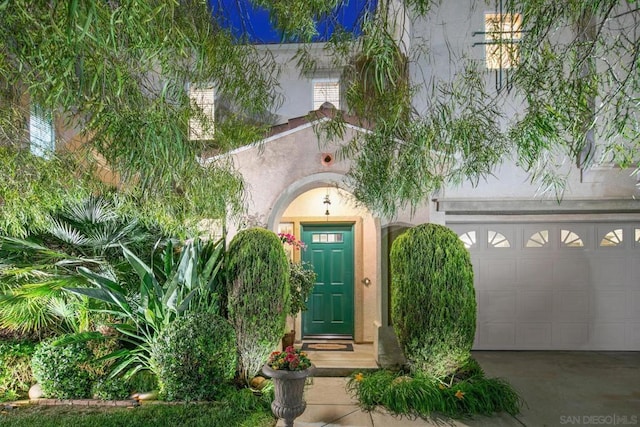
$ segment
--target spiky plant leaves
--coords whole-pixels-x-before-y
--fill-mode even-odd
[[[157,335],[171,325],[173,321],[190,313],[201,313],[218,314],[219,303],[217,294],[210,287],[221,278],[214,277],[219,273],[225,252],[223,239],[216,242],[203,242],[196,238],[183,246],[178,259],[174,258],[174,245],[170,242],[160,260],[152,256],[152,265],[147,264],[125,246],[121,248],[126,259],[137,274],[139,279],[138,291],[133,298],[128,295],[126,290],[113,275],[93,272],[85,268],[79,269],[79,273],[91,283],[93,287],[64,289],[70,293],[84,296],[105,303],[108,308],[94,308],[95,312],[110,314],[115,321],[112,325],[121,335],[121,339],[129,343],[124,349],[120,349],[106,357],[117,360],[113,368],[112,376],[122,373],[129,378],[141,369],[154,371],[159,368],[152,362],[151,353]],[[157,273],[154,261],[160,261],[162,275]]]

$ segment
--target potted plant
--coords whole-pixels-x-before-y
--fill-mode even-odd
[[[303,413],[306,408],[306,402],[303,398],[303,393],[305,382],[307,377],[313,374],[314,368],[306,353],[289,345],[284,351],[276,351],[272,352],[263,368],[263,373],[272,378],[274,385],[275,398],[271,406],[273,414],[277,417],[284,419],[286,427],[293,427],[293,423],[294,419]]]
[[[306,302],[313,289],[316,279],[316,274],[313,270],[313,266],[309,263],[303,262],[298,263],[290,260],[289,264],[290,270],[290,296],[289,315],[292,319],[300,312],[307,310]],[[296,250],[304,250],[306,247],[305,243],[297,239],[294,235],[286,233],[279,233],[278,235],[285,246],[289,246]],[[285,349],[295,343],[295,329],[291,329],[291,331],[286,333],[282,340],[282,348]]]

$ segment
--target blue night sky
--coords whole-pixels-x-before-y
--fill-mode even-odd
[[[285,42],[295,42],[295,40],[285,40],[281,32],[275,30],[270,21],[268,12],[262,8],[254,7],[249,0],[208,0],[213,12],[214,17],[222,27],[227,28],[238,38],[247,37],[249,42],[255,44],[269,44]],[[317,26],[318,34],[312,41],[317,42],[323,42],[328,40],[337,27],[342,27],[345,31],[356,34],[360,33],[359,19],[365,11],[373,11],[378,0],[348,0],[336,8],[333,15],[318,22]]]

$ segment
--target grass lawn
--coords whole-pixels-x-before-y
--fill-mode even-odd
[[[142,427],[189,426],[252,427],[273,427],[277,423],[267,405],[251,405],[247,406],[237,405],[237,401],[224,401],[213,403],[182,404],[147,404],[137,407],[128,408],[106,407],[50,406],[27,406],[11,410],[4,410],[0,412],[0,426],[25,427],[93,427],[98,426],[102,427],[131,426]]]

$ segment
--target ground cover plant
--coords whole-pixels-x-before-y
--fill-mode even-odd
[[[133,408],[58,406],[53,407],[39,406],[29,406],[0,412],[0,426],[23,427],[96,427],[119,427],[126,426],[149,427],[184,427],[272,427],[276,424],[270,409],[271,396],[256,396],[248,389],[229,389],[214,402],[183,404],[185,403],[172,404],[152,403]]]
[[[391,414],[414,416],[425,418],[439,414],[454,418],[470,417],[476,415],[490,416],[500,412],[506,412],[512,415],[519,413],[523,402],[517,392],[504,380],[497,378],[487,378],[475,360],[469,359],[466,365],[454,374],[440,379],[428,375],[382,370],[366,373],[356,373],[349,379],[348,388],[356,397],[362,408],[368,411],[374,410],[378,406],[384,406]]]

